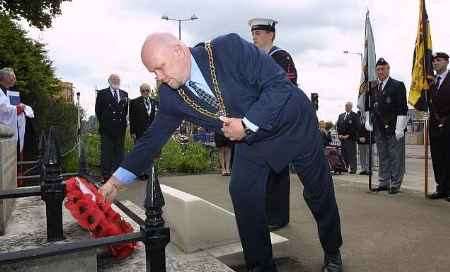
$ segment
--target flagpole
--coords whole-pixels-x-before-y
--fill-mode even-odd
[[[428,139],[429,133],[428,135],[429,126],[428,122],[429,110],[427,106],[427,113],[424,119],[424,130],[425,136],[424,134],[425,153],[425,157],[424,155],[425,161],[425,182],[424,186],[425,198],[428,198],[428,145],[429,137]],[[427,92],[425,95],[427,103],[428,103],[428,97]]]
[[[372,187],[372,175],[373,171],[372,166],[373,147],[372,138],[372,131],[369,131],[369,191],[372,192],[374,191]],[[369,111],[368,117],[368,121],[370,125],[371,117],[371,82],[372,81],[368,80],[368,92],[367,90],[368,98],[368,113]],[[373,125],[372,128],[374,127]]]
[[[425,183],[424,186],[425,186],[424,190],[425,198],[428,198],[428,172],[429,168],[428,163],[428,157],[429,135],[429,113],[430,115],[429,103],[428,90],[423,90],[425,93],[425,98],[427,113],[424,119],[425,119],[424,129],[425,133],[424,137],[425,151],[425,157],[424,155],[425,163],[425,175],[424,179]],[[422,0],[421,4],[423,5],[421,10],[422,14],[421,16],[423,21],[425,37],[424,42],[424,50],[423,67],[428,67],[426,64],[427,60],[426,55],[426,50],[428,50],[429,24],[428,20],[428,16],[425,16],[426,13],[425,2],[426,1]],[[429,78],[427,76],[427,72],[426,68],[424,70],[425,78],[428,82],[429,90],[431,85]],[[426,17],[426,22],[424,21]]]

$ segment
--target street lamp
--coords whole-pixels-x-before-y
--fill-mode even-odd
[[[161,18],[161,19],[169,21],[176,21],[178,22],[179,30],[179,40],[181,40],[181,22],[188,21],[193,21],[199,19],[194,13],[191,17],[187,18],[170,18],[166,15],[163,15]]]
[[[346,54],[350,54],[359,55],[361,59],[361,62],[363,58],[363,54],[360,52],[351,52],[347,50],[344,50],[343,53]]]

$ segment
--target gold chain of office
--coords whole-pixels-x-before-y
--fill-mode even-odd
[[[210,41],[205,42],[205,49],[207,50],[211,76],[212,80],[213,90],[215,96],[218,102],[218,106],[219,108],[217,113],[215,113],[203,108],[194,101],[187,95],[183,89],[178,89],[179,94],[185,102],[195,110],[200,113],[209,117],[218,119],[221,116],[227,116],[222,94],[219,87],[218,81],[216,76],[216,72],[213,55],[211,43]]]

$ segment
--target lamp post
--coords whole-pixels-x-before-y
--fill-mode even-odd
[[[363,58],[363,54],[360,52],[353,52],[346,50],[343,51],[344,54],[348,54],[359,55],[361,59],[361,62]]]
[[[178,37],[180,41],[181,39],[181,23],[184,22],[189,21],[193,21],[199,19],[194,13],[191,17],[187,18],[170,18],[166,15],[162,15],[161,19],[169,21],[177,21],[178,23]],[[191,134],[194,127],[194,125],[190,123],[184,124],[184,122],[183,122],[180,127],[181,128],[181,132],[183,135],[183,128],[192,130],[190,132],[186,131],[186,134],[189,135]]]
[[[163,15],[161,18],[161,19],[169,21],[177,21],[178,23],[179,34],[178,37],[180,41],[181,39],[181,22],[188,21],[193,21],[199,19],[194,13],[191,17],[187,18],[170,18],[166,15]]]

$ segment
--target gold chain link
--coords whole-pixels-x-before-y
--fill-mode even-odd
[[[221,116],[227,116],[222,94],[219,87],[218,81],[216,75],[216,71],[213,56],[211,43],[209,41],[205,43],[205,49],[207,50],[210,69],[211,78],[212,78],[213,91],[218,101],[218,106],[219,108],[217,113],[212,112],[207,110],[203,108],[194,101],[187,95],[183,89],[178,89],[179,94],[185,102],[195,110],[200,113],[209,117],[218,119]]]

